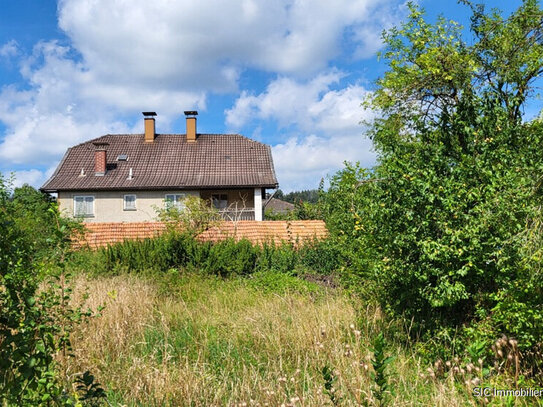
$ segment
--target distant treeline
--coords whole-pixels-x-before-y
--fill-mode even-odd
[[[304,190],[300,191],[295,191],[285,194],[279,188],[274,196],[274,198],[283,200],[287,202],[293,203],[293,204],[300,201],[312,203],[317,203],[319,196],[319,189]]]

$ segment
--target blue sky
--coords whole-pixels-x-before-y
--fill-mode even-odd
[[[405,2],[392,0],[277,0],[204,0],[198,1],[148,0],[1,0],[0,27],[0,173],[15,173],[17,186],[26,182],[38,188],[53,171],[69,146],[108,133],[141,133],[143,129],[142,111],[157,111],[157,132],[185,133],[183,110],[199,110],[198,131],[213,133],[236,132],[271,145],[280,186],[285,191],[316,188],[321,178],[338,170],[344,161],[358,161],[369,167],[376,162],[370,141],[364,137],[360,121],[371,119],[373,113],[360,108],[360,102],[386,67],[374,55],[381,47],[380,32],[397,24],[406,16]],[[439,13],[468,25],[469,10],[452,0],[434,1],[419,1],[433,20]],[[520,1],[503,2],[487,0],[485,4],[510,11],[520,5]],[[530,114],[537,115],[539,106],[534,106]]]

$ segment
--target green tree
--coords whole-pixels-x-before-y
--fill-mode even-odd
[[[196,236],[211,227],[217,224],[221,219],[219,213],[209,202],[194,196],[189,196],[183,200],[183,208],[181,209],[167,203],[165,208],[155,208],[157,212],[159,221],[166,223],[170,232],[177,233],[181,232]]]
[[[57,209],[29,188],[18,190],[14,197],[10,197],[11,183],[0,174],[0,404],[5,405],[75,405],[77,396],[66,385],[68,376],[63,374],[53,355],[65,352],[69,349],[70,328],[84,316],[91,314],[69,305],[70,297],[64,270],[64,261],[70,245],[70,229],[59,216]],[[49,234],[48,263],[36,259],[34,247],[39,240],[31,235],[45,231]],[[32,211],[33,216],[42,220],[48,218],[54,222],[47,228],[32,232],[26,219],[27,211]],[[98,393],[99,386],[95,384],[89,391],[82,391],[82,398],[95,400],[104,397],[104,393]],[[26,200],[28,207],[21,207]],[[42,227],[39,222],[31,224]],[[45,282],[43,276],[51,277]]]
[[[32,258],[43,260],[49,256],[52,243],[55,237],[56,221],[56,203],[49,195],[42,193],[31,186],[25,184],[22,186],[14,189],[10,199],[14,215],[14,221],[25,237],[33,249]],[[64,225],[72,224],[66,220],[62,219],[60,220]]]
[[[539,121],[523,122],[522,110],[534,91],[534,83],[543,71],[543,12],[536,1],[527,0],[506,19],[496,10],[487,14],[483,7],[466,3],[472,10],[471,38],[465,41],[459,24],[441,18],[434,24],[427,23],[419,7],[410,4],[411,15],[403,25],[384,34],[386,48],[382,55],[388,64],[388,71],[378,80],[376,91],[364,104],[382,113],[371,126],[370,136],[378,153],[378,165],[369,173],[361,173],[352,166],[332,177],[328,208],[329,225],[335,235],[350,234],[368,259],[362,273],[370,277],[379,293],[379,298],[389,312],[413,318],[419,327],[432,328],[455,326],[473,319],[493,318],[493,329],[517,335],[524,333],[517,331],[531,326],[525,345],[541,340],[541,329],[527,323],[508,324],[504,316],[496,319],[497,311],[506,298],[514,305],[509,310],[529,307],[533,315],[541,311],[541,289],[520,295],[514,288],[527,275],[531,275],[532,266],[525,266],[526,224],[539,214],[536,210],[541,204],[540,183],[543,158],[541,154],[543,127]],[[349,198],[352,203],[348,216],[334,209],[336,200],[341,211],[347,209]],[[530,318],[529,312],[514,318]],[[528,297],[537,299],[526,303]]]

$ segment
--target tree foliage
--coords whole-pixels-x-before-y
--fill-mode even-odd
[[[54,355],[66,353],[70,345],[69,338],[71,327],[84,317],[91,314],[70,305],[70,292],[64,267],[65,256],[69,250],[71,223],[60,218],[56,205],[29,186],[18,189],[11,195],[11,183],[0,175],[0,404],[5,405],[75,405],[78,395],[65,386],[67,376],[62,374]],[[83,393],[83,397],[103,397],[103,395]],[[95,382],[93,389],[100,388]]]
[[[178,233],[181,232],[188,233],[194,236],[198,235],[207,229],[217,224],[221,220],[220,215],[216,209],[207,201],[195,196],[188,196],[183,201],[183,208],[180,209],[172,205],[168,205],[164,208],[156,208],[158,220],[166,223],[170,232]]]
[[[538,314],[542,311],[541,278],[539,253],[527,261],[528,240],[540,239],[540,222],[543,124],[537,120],[525,122],[522,111],[534,91],[534,83],[543,71],[543,13],[536,1],[527,0],[506,19],[496,9],[487,14],[483,7],[464,2],[472,9],[471,27],[472,39],[464,40],[459,24],[440,18],[434,25],[425,21],[423,11],[410,4],[411,15],[403,25],[384,34],[386,48],[382,55],[388,64],[388,71],[377,81],[377,90],[364,104],[382,113],[372,125],[370,134],[378,154],[378,164],[370,173],[351,165],[333,177],[327,199],[328,224],[335,234],[368,260],[359,263],[359,272],[369,277],[387,311],[413,318],[419,327],[436,329],[475,320],[490,321],[490,330],[523,337],[526,347],[542,340]]]
[[[300,201],[311,203],[317,203],[319,199],[320,194],[319,189],[315,189],[298,191],[293,191],[285,194],[281,189],[278,189],[274,196],[275,198],[289,202],[294,204]]]

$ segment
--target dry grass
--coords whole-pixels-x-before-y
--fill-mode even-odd
[[[128,276],[102,278],[87,280],[80,276],[76,282],[76,295],[81,295],[86,286],[90,295],[86,303],[91,307],[106,304],[102,316],[79,327],[73,338],[75,358],[70,368],[73,373],[90,369],[108,392],[111,405],[174,406],[323,406],[332,405],[330,396],[325,392],[322,368],[329,365],[335,376],[334,389],[340,405],[377,405],[371,391],[370,340],[382,322],[379,310],[363,306],[340,292],[329,292],[322,295],[263,293],[250,287],[241,280],[226,281],[190,275],[170,283],[166,295],[156,281]],[[396,393],[390,400],[393,406],[458,406],[475,403],[467,394],[468,390],[447,379],[435,382],[421,376],[427,368],[399,346],[389,352],[397,357],[390,367],[390,382]]]

